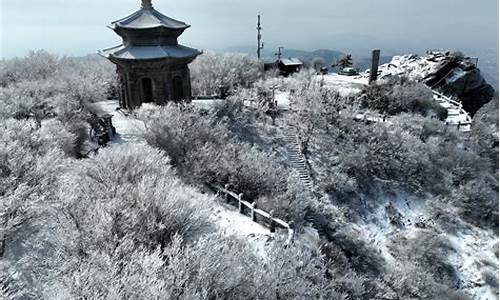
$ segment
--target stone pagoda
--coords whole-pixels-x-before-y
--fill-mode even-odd
[[[197,50],[178,44],[178,38],[190,25],[166,16],[154,9],[150,0],[142,0],[141,8],[129,16],[111,23],[108,27],[115,31],[123,40],[122,45],[99,51],[99,54],[107,58],[116,65],[120,84],[120,108],[131,109],[138,107],[143,103],[165,104],[169,101],[189,101],[191,97],[191,89],[190,72],[188,66],[201,52]]]

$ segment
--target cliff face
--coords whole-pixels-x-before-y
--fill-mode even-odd
[[[408,55],[394,57],[390,63],[380,66],[381,78],[393,75],[406,76],[414,80],[421,81],[430,87],[442,92],[447,95],[457,98],[462,103],[465,110],[472,116],[485,104],[493,99],[495,91],[493,87],[486,82],[479,69],[476,67],[474,59],[467,57],[460,53],[454,53],[438,51],[432,51],[424,56]]]

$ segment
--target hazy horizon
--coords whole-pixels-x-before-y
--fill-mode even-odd
[[[199,49],[218,50],[237,47],[248,47],[255,44],[256,15],[261,12],[264,41],[269,49],[278,45],[289,48],[306,50],[323,49],[357,52],[376,47],[396,51],[420,51],[433,48],[452,49],[463,49],[467,51],[498,53],[498,0],[484,0],[480,3],[464,0],[423,0],[416,4],[407,0],[387,0],[382,3],[371,0],[350,1],[346,0],[330,1],[315,0],[306,2],[294,0],[265,1],[261,0],[247,2],[237,1],[208,0],[201,3],[191,0],[176,3],[172,0],[152,0],[156,9],[167,15],[193,25],[181,37],[180,42]],[[138,9],[140,5],[140,0],[110,0],[105,2],[94,0],[75,0],[71,1],[55,0],[26,0],[22,1],[2,1],[1,26],[1,57],[24,56],[29,50],[44,49],[53,53],[79,56],[94,53],[100,49],[120,44],[119,36],[106,27],[110,22],[125,16]]]

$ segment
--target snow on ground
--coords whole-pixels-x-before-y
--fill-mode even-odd
[[[378,252],[385,260],[388,264],[392,264],[396,261],[389,250],[390,239],[395,233],[404,232],[407,238],[415,237],[419,229],[414,225],[420,222],[432,223],[432,221],[425,219],[426,211],[424,205],[423,200],[415,197],[407,197],[402,195],[392,196],[387,195],[385,198],[387,201],[387,205],[378,207],[375,211],[371,212],[365,220],[352,225],[360,235],[363,235],[366,240],[370,241],[370,245],[376,248]],[[392,224],[386,212],[386,208],[389,204],[401,214],[403,226],[399,227]]]
[[[233,236],[242,240],[249,241],[256,255],[263,258],[267,256],[266,251],[266,247],[270,241],[274,238],[275,234],[271,233],[269,229],[253,221],[247,216],[240,214],[236,208],[230,205],[214,200],[215,205],[213,205],[211,209],[212,213],[210,216],[210,221],[216,225],[220,230],[221,233],[226,236]]]
[[[220,227],[222,232],[226,235],[233,235],[241,237],[247,237],[253,235],[260,235],[271,236],[269,229],[253,221],[247,216],[240,214],[235,207],[227,204],[216,202],[218,204],[214,206],[213,205],[211,219],[216,225]]]
[[[498,259],[494,252],[495,243],[498,246],[498,237],[491,232],[474,227],[469,228],[447,236],[456,252],[450,258],[451,262],[458,271],[458,274],[462,285],[462,289],[469,293],[476,300],[483,300],[498,299],[498,292],[488,286],[485,281],[484,275],[488,273],[498,277]]]
[[[330,73],[326,75],[317,75],[319,76],[324,79],[324,80],[326,84],[330,83],[335,84],[340,83],[344,83],[362,85],[367,85],[368,83],[368,79],[363,76],[358,75],[356,76],[350,76],[342,75],[335,73]]]
[[[117,135],[111,142],[114,144],[135,143],[144,143],[142,136],[145,129],[145,125],[142,121],[135,118],[133,114],[126,115],[126,111],[117,110],[119,107],[118,101],[109,100],[111,101],[106,101],[95,103],[96,107],[104,113],[109,114],[113,116],[112,121],[113,125],[116,129]]]
[[[197,107],[200,108],[205,109],[209,109],[216,105],[220,104],[224,104],[226,101],[227,100],[219,99],[210,99],[208,100],[192,100],[192,104]]]
[[[331,73],[326,75],[319,75],[320,79],[326,86],[335,90],[342,96],[348,96],[360,93],[363,88],[368,84],[368,79],[361,76],[350,76],[340,75],[335,73]]]
[[[284,111],[289,110],[290,106],[290,96],[289,92],[277,91],[275,94],[275,100],[277,103],[278,109]]]
[[[460,280],[460,289],[468,294],[475,300],[489,300],[498,299],[498,290],[491,289],[485,281],[484,274],[488,272],[494,276],[498,276],[498,259],[495,254],[494,249],[495,244],[498,245],[498,238],[493,232],[469,226],[467,229],[461,230],[455,234],[447,233],[446,236],[449,240],[454,250],[453,254],[449,256],[449,262],[456,270]],[[431,230],[436,225],[433,220],[428,218],[429,214],[422,199],[398,195],[397,197],[387,196],[387,200],[403,217],[404,226],[398,227],[390,224],[383,205],[373,212],[365,220],[352,225],[354,232],[365,238],[389,264],[393,264],[395,260],[388,248],[392,236],[399,232],[404,232],[405,237],[409,239],[417,237],[418,232],[425,229],[419,228],[416,224],[426,224],[426,228]]]

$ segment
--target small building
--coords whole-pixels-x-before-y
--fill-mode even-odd
[[[264,66],[265,71],[269,70],[278,69],[281,76],[289,76],[289,75],[300,71],[300,70],[303,66],[303,62],[301,61],[297,58],[281,58],[271,63],[265,63]]]
[[[280,71],[280,75],[285,76],[290,76],[288,75],[301,71],[299,70],[303,67],[303,63],[297,58],[283,58],[277,61],[278,67]]]
[[[139,107],[143,103],[155,103],[160,105],[172,101],[189,101],[191,97],[191,87],[190,72],[188,66],[202,52],[179,44],[177,39],[190,25],[166,16],[154,9],[151,0],[142,0],[142,4],[139,10],[124,18],[113,22],[108,27],[116,32],[123,40],[121,45],[99,51],[98,53],[107,58],[116,65],[119,78],[120,88],[119,98],[120,108],[131,109]]]

